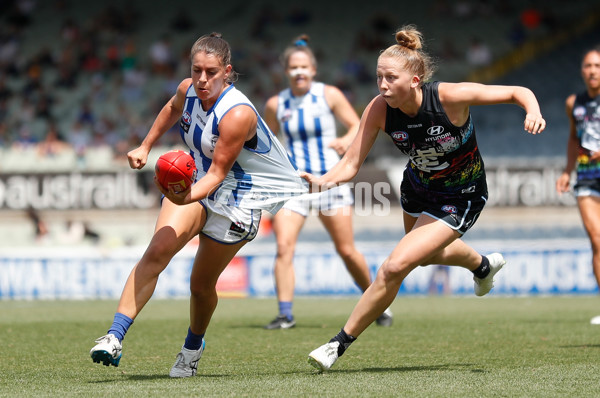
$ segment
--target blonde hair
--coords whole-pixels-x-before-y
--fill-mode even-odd
[[[308,46],[308,42],[310,41],[310,37],[306,34],[302,34],[293,40],[291,45],[286,48],[283,53],[280,60],[284,68],[288,68],[289,57],[290,59],[291,55],[297,52],[303,52],[307,54],[311,62],[315,69],[317,68],[317,61],[315,56],[312,50]]]
[[[191,48],[190,53],[190,59],[192,59],[197,53],[202,52],[216,56],[220,61],[222,66],[226,67],[226,66],[231,64],[231,50],[228,42],[224,39],[220,33],[213,32],[209,35],[204,35],[197,39]],[[227,76],[227,81],[231,83],[236,81],[239,75],[232,69],[231,73]]]
[[[589,54],[595,52],[600,53],[600,44],[599,44],[585,50],[583,54],[582,60]]]
[[[422,50],[423,46],[423,36],[414,25],[406,25],[396,32],[395,37],[397,44],[393,45],[382,51],[379,57],[389,57],[399,59],[403,64],[403,68],[412,74],[418,76],[421,84],[430,79],[434,73],[435,67],[432,58]]]

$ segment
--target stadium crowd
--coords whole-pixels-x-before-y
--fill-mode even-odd
[[[160,107],[174,92],[177,81],[189,73],[188,47],[204,27],[187,14],[179,1],[170,2],[166,22],[157,30],[155,20],[147,11],[149,3],[131,2],[123,5],[112,2],[90,8],[69,0],[46,2],[34,0],[13,0],[0,3],[0,150],[31,151],[42,157],[60,157],[63,152],[75,153],[80,169],[86,169],[88,148],[106,148],[117,159],[123,159],[127,150],[138,145]],[[549,4],[511,2],[491,0],[465,0],[454,2],[435,0],[426,5],[427,14],[421,16],[421,21],[446,21],[448,25],[479,24],[493,16],[503,21],[493,38],[487,35],[470,33],[464,40],[470,41],[460,46],[449,36],[431,43],[432,54],[446,66],[439,73],[457,73],[443,78],[461,80],[470,68],[486,66],[528,38],[561,28]],[[239,9],[240,4],[233,2],[231,10],[241,10],[236,15],[237,35],[229,37],[234,47],[233,64],[243,77],[241,84],[257,104],[263,104],[266,99],[283,88],[282,69],[278,55],[289,35],[277,36],[277,31],[304,32],[317,31],[319,9],[310,1],[304,6],[273,7],[268,1]],[[320,79],[340,88],[357,109],[361,110],[375,89],[372,61],[377,55],[377,51],[391,42],[393,30],[400,24],[389,14],[377,10],[354,22],[353,37],[338,39],[348,41],[347,51],[335,51],[336,39],[314,38],[323,44],[315,50],[318,61],[323,64]],[[166,146],[178,146],[179,134],[174,128],[161,143]],[[49,13],[60,16],[54,25],[47,22]],[[233,18],[230,11],[221,16],[222,22]],[[223,22],[226,38],[231,24]],[[335,36],[337,29],[326,35]]]

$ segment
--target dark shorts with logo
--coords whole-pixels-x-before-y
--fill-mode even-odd
[[[432,191],[418,192],[414,189],[411,183],[405,178],[401,185],[401,202],[403,210],[410,215],[416,217],[425,214],[444,223],[461,234],[465,233],[474,225],[486,203],[488,195],[486,186],[480,187],[473,186],[472,192],[464,193],[458,195],[452,194],[443,194]]]

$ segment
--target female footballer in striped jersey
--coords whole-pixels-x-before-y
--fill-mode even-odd
[[[128,153],[129,165],[135,169],[141,169],[146,164],[149,152],[158,139],[175,124],[179,123],[181,137],[195,160],[198,171],[197,178],[191,188],[179,193],[157,186],[164,195],[153,238],[142,257],[132,270],[123,290],[113,322],[106,335],[99,338],[90,352],[93,361],[118,367],[121,358],[122,340],[136,317],[153,294],[160,274],[167,266],[174,255],[194,237],[199,235],[199,245],[190,274],[190,323],[184,343],[169,374],[173,377],[188,377],[196,375],[198,362],[205,347],[205,334],[218,301],[216,283],[221,273],[241,248],[255,237],[263,209],[275,213],[287,199],[307,192],[307,188],[283,147],[269,130],[248,98],[234,87],[235,73],[231,64],[230,45],[217,33],[200,37],[191,48],[191,76],[180,83],[175,94],[161,110],[141,146]]]
[[[349,102],[338,88],[314,80],[317,70],[317,64],[314,54],[307,44],[309,36],[303,35],[298,38],[283,52],[282,61],[290,86],[266,102],[265,121],[273,132],[280,135],[292,159],[300,170],[320,176],[324,174],[336,164],[354,137],[359,123],[359,118]],[[292,311],[295,280],[293,261],[296,243],[305,221],[311,210],[315,212],[333,240],[336,249],[359,288],[363,291],[370,285],[371,279],[367,263],[363,255],[355,248],[352,220],[354,198],[349,186],[341,186],[329,191],[291,199],[273,218],[273,229],[278,243],[274,271],[279,310],[278,316],[264,328],[269,329],[284,329],[296,326]],[[379,325],[390,326],[392,320],[391,311],[387,310],[376,320]],[[336,134],[336,118],[347,130],[346,134],[338,138]]]

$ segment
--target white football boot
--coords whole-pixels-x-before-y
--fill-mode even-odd
[[[106,366],[112,365],[117,367],[121,358],[122,346],[118,339],[112,334],[108,334],[95,340],[97,344],[90,350],[90,355],[94,363],[99,363],[101,362]]]
[[[483,296],[487,294],[492,289],[493,285],[493,279],[495,274],[504,266],[506,262],[503,257],[500,253],[493,253],[486,256],[489,260],[490,270],[489,274],[484,278],[473,277],[474,283],[474,291],[477,296]]]
[[[389,327],[392,325],[393,321],[393,314],[389,307],[376,319],[376,323],[378,326]]]
[[[308,359],[309,364],[316,368],[322,372],[330,369],[335,362],[338,358],[338,348],[340,344],[338,341],[333,341],[325,344],[314,350],[309,354]]]
[[[177,354],[175,363],[170,371],[169,376],[173,378],[182,378],[194,376],[196,375],[198,362],[202,355],[203,351],[205,347],[205,341],[203,338],[202,342],[202,346],[197,350],[190,350],[182,347],[181,352]]]

